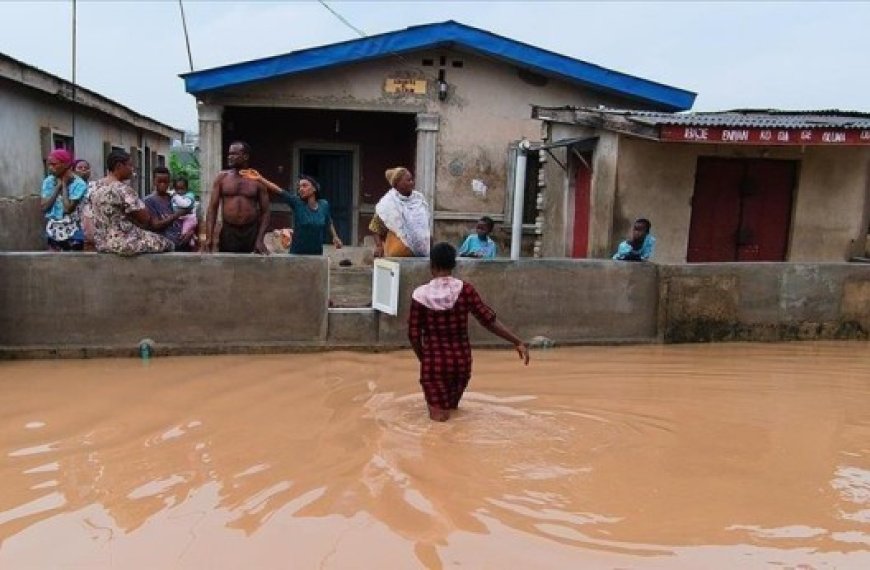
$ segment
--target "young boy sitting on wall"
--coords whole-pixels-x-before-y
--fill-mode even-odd
[[[476,233],[469,235],[465,240],[461,246],[458,253],[459,257],[467,257],[487,259],[495,258],[497,246],[490,236],[494,228],[494,221],[488,216],[481,217],[476,226]]]
[[[619,244],[617,251],[611,259],[626,261],[649,261],[654,254],[656,240],[650,233],[651,225],[650,220],[643,218],[639,218],[634,222],[630,238]]]

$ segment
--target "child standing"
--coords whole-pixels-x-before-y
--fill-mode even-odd
[[[490,236],[494,228],[494,222],[489,216],[482,216],[478,222],[476,228],[476,233],[469,235],[462,244],[458,253],[462,257],[467,257],[491,259],[496,257],[496,245]]]
[[[421,366],[420,381],[428,407],[430,419],[437,421],[447,421],[451,410],[456,409],[470,379],[472,359],[467,327],[468,313],[472,313],[479,322],[491,332],[512,343],[526,366],[529,361],[528,346],[501,323],[493,310],[484,303],[473,286],[451,276],[456,264],[456,249],[448,243],[438,243],[432,249],[430,255],[430,268],[433,279],[427,284],[417,288],[413,291],[409,321],[409,339]]]

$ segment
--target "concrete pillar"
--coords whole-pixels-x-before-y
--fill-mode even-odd
[[[416,189],[424,195],[432,210],[433,216],[430,220],[430,226],[434,218],[435,204],[437,138],[438,136],[440,115],[421,113],[416,115],[417,127],[416,161],[414,174],[416,183]]]
[[[210,197],[212,185],[217,175],[221,171],[223,150],[222,145],[222,120],[223,106],[207,104],[198,104],[199,130],[201,201],[203,213],[203,217],[205,217]],[[205,225],[201,224],[201,233],[205,232]]]
[[[592,179],[590,201],[590,209],[589,254],[590,258],[609,258],[613,253],[614,248],[613,239],[613,232],[614,210],[618,184],[617,170],[619,146],[619,134],[602,132],[593,157]]]

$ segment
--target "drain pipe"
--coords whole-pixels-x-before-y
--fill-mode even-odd
[[[510,256],[511,260],[518,260],[520,256],[522,233],[522,226],[526,171],[527,155],[530,145],[529,140],[523,139],[518,143],[515,173],[514,180],[515,185],[514,189],[511,234],[511,245]]]

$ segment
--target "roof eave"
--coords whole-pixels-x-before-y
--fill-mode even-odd
[[[351,41],[312,48],[283,55],[190,73],[182,74],[187,92],[195,96],[207,92],[305,72],[374,60],[394,54],[399,55],[410,52],[454,45],[531,69],[543,74],[655,106],[668,111],[690,110],[696,97],[695,93],[604,68],[451,21],[444,23],[421,26]]]

